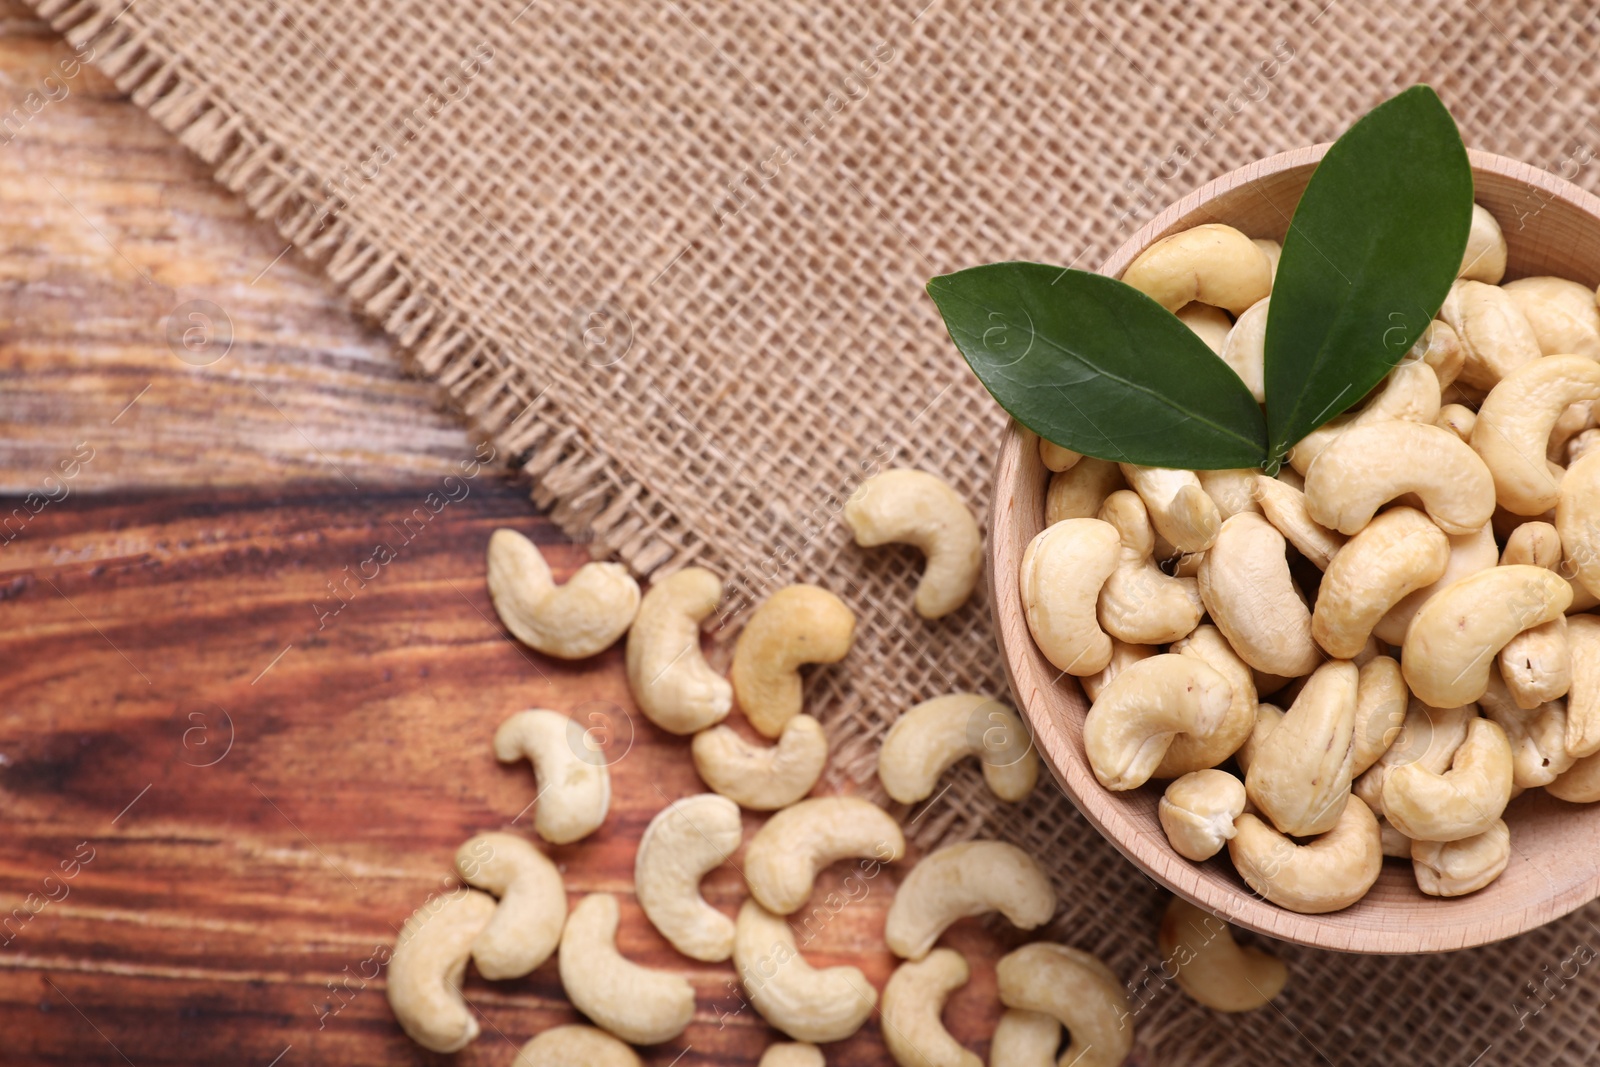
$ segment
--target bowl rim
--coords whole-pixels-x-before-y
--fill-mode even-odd
[[[1253,895],[1202,877],[1203,866],[1178,857],[1162,835],[1133,824],[1117,798],[1098,785],[1074,741],[1024,694],[1033,683],[1018,677],[1024,666],[1014,646],[1017,640],[1032,642],[1018,600],[1016,567],[997,567],[1005,526],[1010,525],[1013,497],[1007,490],[1024,459],[1021,446],[1033,436],[1008,419],[995,469],[987,531],[986,566],[992,616],[1010,691],[1052,776],[1085,819],[1135,867],[1175,894],[1233,924],[1273,938],[1324,949],[1361,953],[1409,953],[1451,951],[1486,944],[1532,930],[1600,897],[1600,872],[1585,882],[1513,908],[1450,923],[1394,923],[1377,926],[1331,925],[1327,916],[1295,913]],[[1119,245],[1096,270],[1118,278],[1133,258],[1184,218],[1230,190],[1317,163],[1332,144],[1327,142],[1278,153],[1218,176],[1169,205]],[[1525,184],[1594,219],[1600,230],[1600,199],[1561,177],[1521,161],[1481,151],[1468,150],[1472,170]],[[1087,703],[1075,678],[1068,693],[1069,702]],[[1007,559],[1020,558],[1021,545]]]

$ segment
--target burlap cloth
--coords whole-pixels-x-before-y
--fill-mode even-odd
[[[421,0],[39,0],[40,11],[348,291],[530,476],[535,498],[565,527],[645,574],[698,560],[720,570],[741,592],[728,613],[788,579],[812,580],[842,593],[862,618],[847,664],[818,676],[809,699],[831,726],[837,770],[869,790],[877,738],[909,702],[958,688],[1005,689],[983,598],[937,625],[908,612],[916,554],[855,549],[836,513],[862,475],[892,462],[933,469],[982,507],[1002,417],[958,359],[921,287],[933,273],[1013,257],[1092,267],[1159,207],[1220,172],[1279,150],[1333,138],[1376,101],[1419,79],[1438,87],[1471,145],[1562,171],[1594,190],[1592,102],[1600,95],[1600,21],[1588,5],[1487,3],[1093,4],[1087,12],[1042,0],[758,3],[489,0],[446,7]],[[1503,945],[1441,957],[1350,957],[1283,947],[1293,978],[1275,1006],[1242,1019],[1204,1011],[1161,985],[1152,933],[1162,897],[1047,785],[1022,811],[998,809],[970,768],[916,822],[921,840],[986,833],[1020,842],[1055,871],[1067,904],[1057,935],[1100,954],[1151,998],[1138,1020],[1143,1063],[1593,1063],[1600,1040],[1593,908]]]

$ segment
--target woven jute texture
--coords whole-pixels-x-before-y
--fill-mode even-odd
[[[39,10],[376,318],[528,475],[536,498],[571,532],[647,574],[701,561],[730,578],[729,623],[776,584],[808,579],[840,592],[862,619],[852,656],[814,679],[808,699],[831,727],[837,772],[870,793],[876,739],[909,702],[957,689],[1004,689],[984,598],[936,625],[908,611],[920,562],[913,552],[854,548],[837,512],[863,475],[892,464],[937,471],[982,509],[1002,418],[955,355],[921,286],[932,274],[1008,257],[1092,267],[1162,205],[1219,173],[1276,151],[1333,138],[1374,103],[1416,80],[1437,86],[1473,146],[1543,165],[1595,189],[1600,22],[1590,5],[1321,2],[1180,5],[1003,0],[570,2],[366,0],[39,0]],[[1057,936],[1098,953],[1150,999],[1139,1015],[1138,1060],[1147,1063],[1594,1063],[1600,1043],[1595,908],[1503,945],[1434,958],[1353,957],[1283,948],[1293,980],[1274,1007],[1243,1019],[1206,1012],[1161,987],[1152,935],[1163,895],[1116,855],[1051,787],[1018,811],[995,806],[970,768],[910,819],[923,842],[986,833],[1019,842],[1051,867],[1064,893]]]

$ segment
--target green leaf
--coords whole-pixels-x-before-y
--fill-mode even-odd
[[[1015,419],[1047,440],[1093,457],[1148,466],[1196,469],[1255,467],[1265,459],[1266,427],[1261,410],[1237,375],[1183,323],[1148,297],[1121,282],[1100,275],[1027,262],[1006,262],[975,267],[932,279],[926,287],[943,316],[953,340],[982,383]]]
[[[1364,116],[1331,147],[1316,169],[1294,215],[1276,273],[1266,331],[1264,377],[1271,457],[1279,461],[1298,440],[1362,398],[1407,352],[1440,307],[1459,269],[1470,227],[1474,183],[1467,154],[1453,119],[1432,89],[1419,85],[1400,93]]]

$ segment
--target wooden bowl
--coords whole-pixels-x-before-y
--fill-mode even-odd
[[[1013,424],[1004,437],[997,468],[989,544],[989,566],[995,618],[1013,693],[1046,763],[1085,817],[1141,870],[1174,892],[1230,922],[1272,937],[1328,949],[1377,954],[1451,950],[1485,944],[1532,929],[1600,896],[1600,805],[1571,805],[1534,789],[1512,803],[1505,817],[1511,829],[1512,859],[1503,875],[1480,892],[1452,899],[1427,897],[1417,889],[1409,861],[1386,859],[1382,876],[1364,899],[1340,913],[1302,916],[1262,900],[1238,877],[1226,853],[1197,865],[1172,851],[1157,820],[1157,805],[1164,782],[1125,793],[1112,793],[1099,786],[1084,756],[1081,733],[1087,704],[1077,680],[1063,675],[1041,655],[1029,634],[1018,593],[1018,569],[1025,547],[1043,527],[1048,473],[1038,455],[1035,437]],[[1503,157],[1472,151],[1476,200],[1497,216],[1509,245],[1508,278],[1549,273],[1594,286],[1600,282],[1600,199],[1553,175]],[[1254,237],[1281,238],[1314,166],[1328,146],[1322,144],[1277,155],[1220,177],[1165,210],[1118,249],[1099,269],[1114,278],[1154,240],[1208,221],[1231,224]]]

